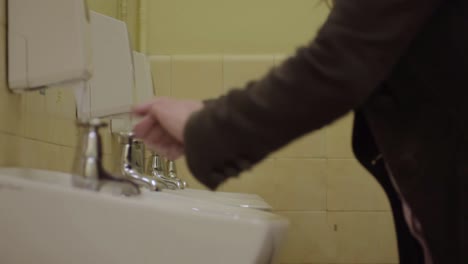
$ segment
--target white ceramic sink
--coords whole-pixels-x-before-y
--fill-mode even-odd
[[[260,196],[252,194],[237,193],[221,192],[214,192],[205,190],[189,189],[185,189],[181,190],[163,190],[163,192],[171,193],[177,195],[194,199],[207,200],[211,202],[215,202],[223,204],[228,205],[245,208],[257,209],[258,210],[271,211],[272,207],[264,200]]]
[[[79,264],[88,263],[111,264],[144,264],[148,263],[177,264],[189,263],[221,264],[277,263],[279,250],[288,225],[285,219],[272,213],[236,207],[201,199],[194,199],[166,192],[155,193],[143,192],[140,196],[130,197],[122,197],[103,192],[99,193],[72,188],[69,174],[27,169],[0,169],[0,263],[7,264],[43,263],[50,264]]]

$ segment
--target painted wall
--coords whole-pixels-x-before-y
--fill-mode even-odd
[[[195,1],[185,0],[142,0],[145,5],[144,12],[145,17],[146,50],[150,55],[185,54],[260,54],[291,53],[297,46],[305,44],[311,40],[328,14],[328,8],[316,0],[296,0],[292,1],[276,0],[199,0]]]

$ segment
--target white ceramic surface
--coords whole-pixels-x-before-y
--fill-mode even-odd
[[[172,193],[173,194],[195,199],[207,200],[211,202],[217,202],[223,204],[244,208],[248,208],[267,211],[271,211],[272,207],[264,200],[260,196],[252,194],[237,193],[221,192],[214,192],[205,190],[187,189],[182,190],[164,190],[164,192]]]
[[[9,88],[19,92],[26,89],[35,89],[42,87],[88,80],[92,75],[91,58],[91,49],[89,16],[85,1],[67,0],[7,0],[8,20],[8,78]],[[5,6],[5,1],[1,1],[3,14]]]
[[[144,192],[138,197],[120,197],[73,188],[70,183],[70,175],[62,173],[27,169],[3,168],[0,173],[0,264],[24,264],[28,263],[67,264],[97,263],[104,264],[136,263],[141,264],[151,263],[178,264],[187,263],[220,264],[277,263],[279,250],[288,225],[285,219],[274,214],[257,210],[245,209],[168,193],[152,193]]]

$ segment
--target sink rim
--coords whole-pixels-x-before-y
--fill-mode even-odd
[[[3,182],[24,188],[41,189],[45,191],[61,192],[67,195],[81,195],[96,197],[93,199],[116,199],[126,203],[132,203],[136,206],[144,206],[153,209],[167,210],[177,214],[186,214],[188,210],[193,214],[208,217],[218,217],[227,220],[227,219],[243,222],[260,223],[274,220],[283,221],[287,221],[284,217],[268,212],[260,210],[255,210],[229,205],[198,199],[192,199],[189,197],[163,192],[156,192],[143,191],[141,195],[132,197],[127,197],[115,196],[100,192],[94,192],[73,187],[70,180],[71,174],[62,172],[28,168],[12,167],[2,167],[0,170],[0,184]],[[46,182],[30,175],[26,176],[19,174],[23,172],[27,174],[35,173],[39,173],[46,178]],[[159,195],[159,199],[154,198]]]
[[[214,192],[201,190],[196,190],[196,192],[192,192],[193,189],[189,191],[187,190],[163,190],[163,193],[170,193],[175,195],[204,200],[208,199],[208,201],[223,203],[228,205],[237,207],[254,209],[259,210],[271,211],[272,207],[267,203],[263,200],[258,199],[240,198],[230,198],[222,195],[222,194],[218,196],[218,192]]]

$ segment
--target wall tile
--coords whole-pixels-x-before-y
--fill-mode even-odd
[[[172,56],[172,79],[171,95],[178,98],[197,99],[206,99],[219,96],[222,90],[222,56]]]
[[[155,96],[171,96],[171,77],[172,73],[171,72],[172,64],[170,56],[151,56],[150,59],[152,73],[154,92]]]
[[[64,162],[64,158],[65,158],[62,154],[62,147],[58,145],[52,144],[46,144],[43,146],[44,148],[46,163],[45,167],[41,169],[45,169],[55,171],[60,171],[60,169],[63,165],[61,164]]]
[[[1,79],[0,87],[7,87],[6,83],[7,79],[7,47],[7,33],[6,26],[7,25],[3,24],[0,27],[0,81]],[[5,15],[5,11],[1,9],[5,9],[5,0],[0,0],[0,16],[0,23],[5,23],[5,18],[1,16]]]
[[[242,173],[237,177],[231,178],[229,179],[219,187],[219,191],[225,192],[246,193],[250,193],[260,195],[259,191],[257,189],[256,191],[256,186],[254,186],[253,177],[255,177],[252,173],[252,171],[247,171]]]
[[[270,176],[275,177],[275,183],[277,186],[277,193],[274,194],[272,205],[276,210],[308,210],[312,211],[321,210],[325,210],[326,206],[326,161],[315,159],[276,159],[273,166],[274,171]],[[261,171],[256,173],[262,173]]]
[[[391,213],[387,212],[332,212],[328,214],[328,221],[329,225],[333,226],[334,234],[334,239],[336,242],[336,263],[397,263],[398,259],[396,239]]]
[[[279,54],[274,56],[274,62],[275,66],[279,66],[280,65],[284,62],[290,57],[289,55]]]
[[[46,109],[46,96],[42,93],[38,91],[34,91],[32,92],[28,92],[23,94],[24,99],[23,104],[23,111],[27,114],[29,114],[33,116],[37,116],[44,115],[47,113]]]
[[[272,165],[276,163],[274,159],[267,159],[257,164],[256,164],[252,170],[246,171],[237,177],[229,179],[227,182],[222,185],[220,189],[221,191],[230,192],[249,193],[258,195],[265,200],[268,204],[273,205],[275,198],[275,193],[277,193],[277,184],[275,184],[275,179],[274,174],[275,170]]]
[[[284,147],[278,151],[272,154],[273,157],[284,158],[325,158],[326,156],[325,134],[325,130],[318,130],[302,137],[294,141],[288,145]]]
[[[349,114],[344,117],[338,120],[332,124],[325,128],[326,134],[326,140],[327,158],[355,158],[352,149],[352,127],[354,118],[354,114]]]
[[[12,134],[20,134],[21,130],[22,97],[22,96],[13,94],[8,90],[7,85],[6,64],[7,60],[6,49],[6,29],[4,23],[0,27],[0,95],[0,131]],[[5,6],[5,1],[0,1],[0,5],[2,5],[2,9],[4,10]],[[0,9],[0,15],[5,13]]]
[[[46,111],[50,117],[68,119],[76,119],[76,104],[74,95],[74,91],[71,87],[67,87],[63,86],[64,87],[51,88],[47,89],[45,93]]]
[[[252,193],[259,195],[276,210],[284,211],[319,210],[325,210],[326,206],[326,160],[300,159],[267,159],[260,164],[254,167],[252,171],[245,173],[237,180],[232,180],[222,189],[226,191],[234,191]]]
[[[3,93],[5,94],[0,94],[0,131],[12,134],[20,134],[21,130],[21,120],[22,116],[21,105],[21,96],[7,93]]]
[[[275,212],[289,219],[290,225],[286,242],[281,255],[281,263],[333,263],[336,258],[337,250],[334,240],[332,227],[328,222],[326,212]]]
[[[55,166],[56,170],[59,171],[63,172],[70,173],[72,172],[73,164],[75,158],[76,152],[75,148],[67,147],[62,147],[61,145],[60,150],[60,159],[57,160],[57,164]]]
[[[8,149],[7,145],[6,136],[5,134],[0,133],[0,166],[6,166],[6,157],[7,159],[9,152],[8,154]]]
[[[100,131],[101,138],[102,142],[102,146],[103,154],[112,154],[113,149],[113,145],[117,140],[113,134],[111,132],[109,127],[105,128],[102,128]]]
[[[329,13],[329,9],[319,3],[322,1],[301,0],[289,1],[225,1],[207,0],[182,2],[171,0],[148,1],[147,11],[149,15],[144,25],[148,28],[145,46],[150,54],[209,54],[216,53],[249,54],[270,53],[277,52],[288,53],[295,50],[297,46],[307,44],[316,33],[325,20]]]
[[[22,139],[20,147],[18,148],[21,152],[20,158],[21,160],[17,164],[23,167],[66,172],[70,172],[72,167],[71,163],[73,159],[74,155],[74,149],[65,147],[62,147],[58,145],[27,139]]]
[[[15,166],[18,162],[21,156],[20,155],[19,146],[20,142],[20,138],[12,135],[6,134],[1,134],[0,132],[0,166],[10,167],[11,166]]]
[[[274,57],[270,55],[258,56],[224,56],[223,61],[223,88],[225,92],[233,88],[244,88],[247,83],[258,79],[262,77],[273,67],[274,63]]]
[[[105,154],[104,156],[103,154],[102,161],[103,167],[106,171],[111,172],[113,172],[117,161],[115,161],[113,156],[109,154]]]
[[[51,133],[50,135],[51,129],[52,119],[44,113],[40,114],[34,114],[25,112],[23,115],[21,124],[22,128],[22,135],[27,138],[37,140],[51,142]]]
[[[20,141],[20,147],[21,159],[19,163],[20,166],[23,167],[41,169],[47,169],[47,164],[48,160],[47,153],[47,144],[36,140],[22,138]]]
[[[119,14],[119,1],[117,0],[87,0],[88,5],[89,9],[103,14],[109,16],[116,18],[118,18]]]
[[[49,131],[50,141],[55,144],[63,146],[75,147],[77,145],[78,135],[78,129],[76,125],[76,121],[74,120],[58,118],[53,118],[49,124]]]
[[[327,161],[327,209],[333,211],[365,211],[390,210],[390,206],[387,197],[378,183],[355,159],[332,159]]]
[[[1,25],[6,25],[6,20],[7,16],[6,11],[6,2],[8,1],[4,0],[0,0],[0,21]]]

